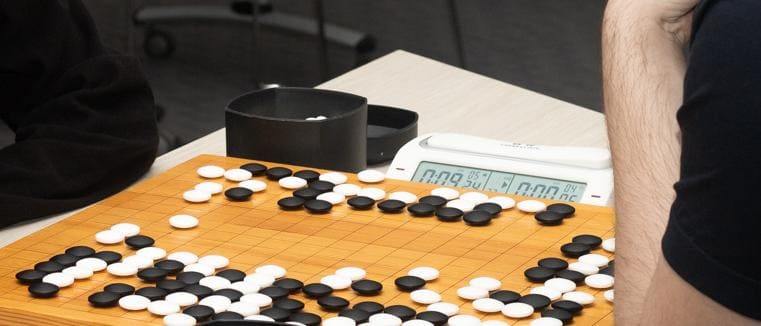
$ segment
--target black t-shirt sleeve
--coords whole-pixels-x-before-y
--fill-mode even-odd
[[[16,134],[16,143],[0,149],[0,227],[23,220],[58,213],[87,205],[123,189],[147,171],[154,159],[158,140],[152,94],[136,59],[112,53],[102,46],[90,17],[79,0],[0,0],[0,116]]]
[[[684,102],[677,115],[682,137],[681,176],[675,185],[676,197],[662,244],[664,256],[672,268],[692,286],[713,300],[741,314],[761,320],[761,188],[761,0],[714,0],[701,2],[695,17],[692,41],[684,90]]]

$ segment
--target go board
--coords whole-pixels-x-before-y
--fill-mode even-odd
[[[308,283],[317,282],[340,267],[357,266],[367,270],[367,278],[381,282],[384,287],[380,295],[371,297],[357,296],[351,289],[335,291],[334,295],[348,299],[352,304],[363,301],[376,301],[387,305],[402,304],[423,312],[426,307],[412,302],[408,293],[395,289],[394,280],[417,266],[431,266],[440,270],[441,277],[425,286],[440,293],[445,301],[461,305],[460,313],[470,314],[485,320],[502,320],[514,325],[528,325],[539,313],[520,320],[510,319],[499,313],[484,314],[473,309],[471,303],[458,297],[456,291],[474,277],[489,276],[502,281],[502,288],[524,294],[537,284],[528,282],[522,273],[545,257],[563,257],[559,248],[577,234],[593,234],[605,239],[613,237],[614,214],[611,208],[574,204],[577,213],[557,226],[540,226],[531,214],[522,213],[515,208],[505,210],[486,227],[474,227],[461,223],[445,223],[434,218],[415,218],[405,211],[398,214],[383,213],[376,208],[366,211],[353,210],[344,203],[337,205],[327,214],[310,214],[303,210],[282,211],[276,203],[278,199],[291,196],[291,192],[262,176],[255,178],[269,183],[266,191],[255,193],[250,201],[230,202],[221,193],[205,203],[190,203],[182,200],[182,193],[204,180],[195,173],[197,168],[210,164],[230,169],[253,161],[234,158],[202,155],[100,202],[77,214],[0,249],[0,324],[29,325],[75,325],[162,324],[162,318],[145,311],[129,312],[120,308],[94,308],[88,302],[88,296],[103,289],[104,285],[117,282],[132,284],[137,288],[149,285],[134,277],[115,277],[102,270],[87,280],[77,280],[72,286],[61,289],[57,297],[45,299],[30,297],[26,286],[17,282],[14,275],[73,246],[84,245],[99,250],[112,250],[129,256],[135,252],[123,244],[103,245],[94,241],[95,233],[121,222],[135,223],[142,228],[141,233],[156,239],[156,245],[169,251],[190,251],[200,256],[210,254],[222,255],[230,259],[229,267],[248,272],[262,264],[276,264],[287,268],[287,276]],[[602,292],[581,284],[578,290],[594,294],[595,301],[574,318],[574,325],[613,325],[612,304],[604,299]],[[428,195],[435,185],[387,179],[374,186],[388,191],[408,191],[421,196]],[[194,229],[172,229],[167,219],[174,214],[189,214],[199,218],[200,224]],[[316,301],[295,293],[291,297],[306,303],[304,310],[326,318],[337,315],[321,310]],[[283,166],[298,171],[299,167],[261,162],[268,167]],[[215,179],[227,187],[237,186],[234,182]],[[351,183],[361,185],[355,175],[347,174]],[[600,248],[592,251],[613,258]],[[516,201],[526,199],[515,195]]]

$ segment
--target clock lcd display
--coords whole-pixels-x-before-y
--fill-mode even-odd
[[[465,188],[540,198],[576,202],[580,201],[586,187],[586,183],[582,183],[534,176],[452,165],[428,162],[423,161],[419,164],[411,181]]]

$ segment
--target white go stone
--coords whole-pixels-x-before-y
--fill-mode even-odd
[[[461,199],[456,199],[448,202],[445,206],[447,207],[451,207],[456,208],[464,212],[469,212],[473,210],[475,206],[473,202]]]
[[[164,249],[157,247],[146,247],[140,249],[136,251],[136,255],[143,256],[144,256],[153,260],[158,260],[165,257],[167,253]]]
[[[251,294],[246,294],[240,298],[240,302],[244,302],[252,304],[258,307],[264,307],[268,306],[272,304],[272,298],[266,295],[259,293],[253,293]]]
[[[359,180],[360,181],[364,183],[377,183],[382,182],[385,178],[385,174],[382,172],[376,170],[372,170],[368,169],[369,170],[365,170],[358,172],[357,176]]]
[[[153,266],[153,259],[150,258],[145,256],[136,255],[132,255],[132,256],[125,257],[122,261],[122,263],[135,266],[139,269],[144,269]]]
[[[86,279],[92,277],[93,273],[93,271],[88,268],[84,267],[76,266],[71,266],[62,270],[62,273],[66,274],[74,278],[75,279]]]
[[[192,326],[196,325],[197,321],[194,317],[187,314],[181,313],[173,313],[163,317],[163,322],[165,326]]]
[[[487,195],[479,192],[465,192],[467,193],[462,193],[459,198],[460,199],[472,202],[476,205],[486,202],[489,198]]]
[[[421,304],[425,304],[427,305],[436,303],[441,301],[442,299],[441,295],[434,291],[426,289],[420,289],[411,292],[410,295],[411,300],[417,303]]]
[[[567,269],[579,272],[583,274],[588,276],[589,275],[595,274],[599,272],[599,268],[593,265],[588,264],[580,262],[573,262],[569,264]]]
[[[118,303],[120,307],[126,310],[133,311],[145,310],[148,306],[150,304],[151,300],[146,297],[138,295],[128,295],[123,297],[119,299]]]
[[[190,252],[180,251],[181,252],[176,252],[172,253],[167,256],[167,259],[171,260],[175,260],[180,262],[184,265],[188,265],[196,263],[198,260],[198,256]]]
[[[256,274],[263,274],[271,276],[276,279],[282,278],[286,275],[287,271],[286,269],[280,266],[272,264],[267,264],[269,265],[263,265],[256,268],[255,271]]]
[[[590,254],[583,255],[578,258],[579,262],[595,266],[599,268],[602,267],[607,266],[609,262],[609,258],[605,256],[597,254],[592,253]]]
[[[259,180],[255,180],[251,179],[253,180],[247,180],[239,183],[238,185],[241,187],[246,188],[254,192],[259,192],[264,191],[267,187],[267,183],[264,182]]]
[[[119,224],[112,225],[110,229],[121,233],[125,236],[123,237],[128,237],[133,236],[139,234],[140,230],[140,226],[130,223],[117,223]]]
[[[95,233],[95,239],[98,243],[105,244],[114,244],[122,242],[125,238],[124,234],[118,231],[110,230],[106,230]]]
[[[549,317],[540,317],[540,318],[532,320],[529,325],[530,326],[563,326],[563,322],[560,320],[555,318]]]
[[[403,322],[402,326],[434,326],[434,324],[428,321],[420,319],[413,319]]]
[[[245,317],[258,314],[260,310],[259,306],[248,302],[237,301],[232,303],[227,309],[227,311],[235,312]]]
[[[330,191],[332,192],[326,192],[321,194],[316,197],[316,199],[321,200],[323,200],[329,202],[334,205],[337,205],[341,203],[345,200],[345,196],[339,193]]]
[[[236,168],[237,169],[232,169],[225,171],[224,176],[227,180],[235,182],[240,182],[251,179],[253,175],[250,171],[242,169]]]
[[[42,282],[56,285],[61,288],[67,287],[74,283],[74,277],[68,274],[60,272],[54,272],[56,273],[47,274],[42,278]]]
[[[606,251],[611,252],[615,252],[615,238],[609,238],[611,239],[607,239],[602,242],[602,248]]]
[[[338,316],[334,317],[328,318],[324,320],[323,319],[322,326],[355,326],[356,324],[355,320],[352,319],[347,317],[341,316]]]
[[[97,272],[106,269],[107,264],[104,260],[97,258],[91,257],[87,257],[81,259],[76,262],[76,266],[81,268],[88,269],[93,272]]]
[[[566,292],[563,296],[562,295],[563,300],[573,301],[582,305],[588,305],[594,302],[595,300],[593,295],[585,292],[579,291]]]
[[[612,289],[604,292],[603,294],[606,300],[610,302],[614,302],[614,290]]]
[[[563,293],[574,291],[576,288],[576,283],[570,280],[562,278],[553,278],[544,282],[544,286],[557,290]]]
[[[439,312],[448,316],[453,316],[459,313],[460,309],[458,305],[452,303],[446,302],[437,302],[427,306],[427,311],[434,311]]]
[[[148,305],[147,310],[153,314],[157,315],[164,316],[180,312],[180,307],[178,304],[170,302],[163,300],[156,300],[158,301],[153,301]]]
[[[231,283],[230,288],[238,291],[245,295],[246,294],[255,293],[259,291],[260,287],[256,284],[251,282],[239,281],[238,282]]]
[[[229,298],[221,295],[211,295],[201,299],[197,304],[202,305],[208,306],[213,309],[215,313],[219,313],[225,311],[229,308],[232,303]]]
[[[405,203],[406,204],[411,204],[416,202],[418,197],[414,194],[406,191],[396,191],[398,192],[393,192],[389,194],[388,199],[392,199],[401,201]]]
[[[289,177],[285,177],[278,180],[279,185],[283,188],[292,190],[295,189],[299,189],[304,187],[307,186],[307,181],[304,179],[298,177],[292,176],[287,176]]]
[[[285,324],[287,324],[297,326],[307,326],[304,324],[299,322],[293,321],[286,321]]]
[[[592,288],[599,289],[607,289],[613,287],[614,283],[614,277],[609,275],[603,274],[594,274],[586,277],[584,281],[586,285]]]
[[[206,202],[210,200],[212,195],[209,193],[205,191],[193,189],[194,190],[190,190],[183,193],[183,199],[189,202],[195,203],[199,203]]]
[[[219,255],[208,255],[199,258],[198,263],[205,264],[213,267],[216,269],[220,269],[226,267],[229,263],[229,259],[223,256]]]
[[[110,274],[117,276],[128,276],[135,275],[138,271],[138,267],[134,265],[118,262],[108,265],[107,270]]]
[[[482,321],[481,326],[510,326],[509,324],[503,321],[497,320],[485,320],[487,321]]]
[[[218,276],[207,276],[199,280],[199,284],[210,288],[215,291],[231,287],[231,283],[228,279]]]
[[[444,198],[447,200],[452,200],[457,199],[460,195],[459,191],[456,190],[451,188],[443,187],[439,187],[441,188],[436,188],[431,191],[431,195],[439,196]]]
[[[490,298],[480,298],[482,299],[477,299],[472,302],[473,308],[479,311],[487,313],[500,312],[504,307],[504,303],[498,300]]]
[[[559,300],[562,295],[561,291],[558,290],[550,287],[544,286],[539,286],[537,287],[531,288],[530,292],[531,294],[535,294],[542,295],[548,298],[552,301],[554,301]]]
[[[352,279],[348,277],[339,275],[329,275],[321,278],[320,283],[327,285],[335,290],[339,290],[346,289],[350,287],[352,282]]]
[[[488,277],[477,277],[469,281],[470,286],[476,287],[484,289],[488,291],[494,291],[499,289],[502,285],[501,281],[494,278]]]
[[[503,196],[496,196],[488,199],[486,202],[494,203],[502,207],[503,210],[509,209],[515,206],[515,200],[509,197]]]
[[[458,296],[464,299],[468,300],[472,300],[489,297],[489,291],[485,289],[471,286],[467,286],[458,289],[457,292]]]
[[[243,318],[246,320],[262,321],[275,322],[275,320],[268,316],[262,315],[253,315]]]
[[[187,229],[196,227],[199,223],[199,220],[195,217],[190,215],[184,214],[176,215],[169,218],[169,224],[173,227],[179,229]]]
[[[198,302],[198,297],[192,293],[184,292],[176,292],[166,295],[165,300],[174,303],[182,307],[189,306],[194,304]]]
[[[430,281],[434,280],[438,278],[440,273],[436,268],[425,266],[417,267],[411,269],[408,273],[408,275],[413,276],[419,277],[426,281]]]
[[[205,276],[209,276],[213,274],[215,270],[216,269],[212,266],[207,264],[201,263],[195,263],[187,265],[183,268],[183,271],[188,272],[197,272],[202,274]]]
[[[534,313],[534,308],[530,305],[520,302],[511,302],[513,303],[506,304],[501,311],[503,315],[512,318],[519,319],[524,318],[530,316]]]
[[[196,171],[198,175],[204,178],[211,179],[218,178],[223,176],[225,172],[225,169],[221,167],[213,165],[206,165],[208,166],[203,166],[197,169],[197,171]]]
[[[381,200],[385,198],[386,194],[385,190],[379,188],[371,187],[366,187],[368,188],[363,188],[356,194],[359,196],[369,197],[370,198],[376,201],[377,201]]]
[[[352,196],[357,195],[357,193],[362,189],[358,185],[346,183],[344,184],[338,185],[333,188],[333,192],[335,192],[343,195],[349,197],[347,196]]]
[[[447,324],[450,326],[481,326],[481,320],[477,317],[470,315],[462,314],[460,315],[456,315],[449,318]]]
[[[534,213],[543,211],[546,209],[546,205],[542,202],[537,200],[524,200],[517,203],[516,207],[521,211],[529,213]]]
[[[272,276],[268,274],[256,273],[248,275],[244,278],[244,282],[248,282],[256,285],[262,288],[270,286],[274,283],[276,279]]]
[[[349,266],[350,267],[343,267],[336,270],[335,274],[338,275],[347,277],[354,281],[360,280],[365,278],[367,274],[365,270],[361,268]]]
[[[387,326],[400,326],[403,321],[398,317],[394,315],[386,313],[379,313],[373,315],[369,317],[369,321],[370,325]]]
[[[193,189],[203,191],[210,193],[212,195],[218,194],[222,192],[224,186],[221,184],[216,182],[206,181],[208,182],[203,182],[196,185]]]
[[[337,172],[328,172],[320,175],[319,180],[330,182],[335,185],[339,185],[347,182],[348,178],[345,174]]]

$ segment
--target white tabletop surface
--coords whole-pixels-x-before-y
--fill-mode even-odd
[[[604,116],[600,113],[413,54],[403,51],[396,51],[318,86],[320,88],[343,91],[367,97],[369,103],[399,107],[419,112],[418,133],[443,132],[455,132],[507,141],[545,145],[607,147],[607,140]],[[156,159],[146,178],[158,174],[200,154],[225,155],[225,130],[220,129]],[[16,240],[78,212],[74,211],[9,227],[0,231],[0,246],[4,246]]]

